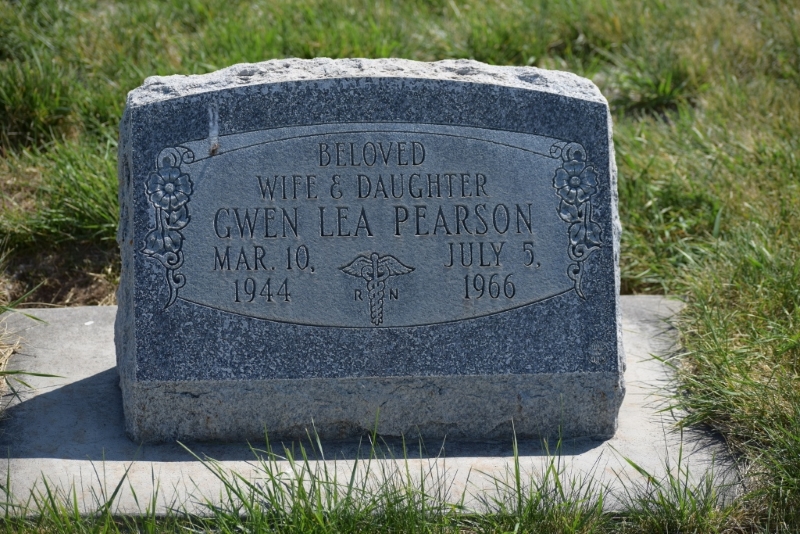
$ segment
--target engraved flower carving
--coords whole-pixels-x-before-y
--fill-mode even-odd
[[[176,230],[167,227],[156,231],[151,232],[146,239],[144,252],[151,255],[157,254],[162,256],[166,253],[176,253],[181,249],[183,238],[181,234]]]
[[[181,231],[190,221],[188,202],[193,191],[193,185],[188,174],[181,171],[181,164],[191,164],[194,160],[194,153],[186,147],[179,146],[166,148],[160,152],[156,160],[156,171],[152,172],[145,183],[147,196],[153,208],[155,226],[146,236],[142,252],[160,263],[166,270],[166,276],[170,292],[166,307],[171,306],[177,299],[178,291],[186,282],[185,276],[179,271],[183,264],[183,254],[181,250],[184,238]]]
[[[591,254],[603,245],[601,226],[593,220],[592,213],[593,208],[591,198],[598,191],[597,174],[593,166],[587,164],[588,159],[584,147],[578,143],[557,142],[550,149],[551,157],[560,158],[563,162],[555,172],[553,179],[553,185],[560,200],[557,214],[570,225],[568,231],[569,239],[568,256],[573,262],[568,269],[568,275],[575,283],[575,290],[580,297],[584,298],[581,286],[583,273],[583,264]]]
[[[588,165],[580,159],[574,159],[563,163],[562,167],[557,170],[554,179],[554,184],[558,191],[558,194],[567,202],[571,204],[581,204],[589,200],[592,195],[597,191],[597,175],[593,167]]]
[[[154,205],[166,210],[176,210],[188,202],[189,197],[192,193],[192,185],[188,175],[181,173],[180,167],[175,167],[171,165],[169,159],[165,158],[161,167],[156,172],[152,172],[147,182],[147,190],[150,200]]]

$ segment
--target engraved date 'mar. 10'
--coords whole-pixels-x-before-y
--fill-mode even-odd
[[[291,302],[291,294],[289,288],[289,278],[263,278],[248,277],[243,279],[238,278],[233,280],[233,303],[251,303],[264,301],[268,303],[283,302]],[[231,271],[260,271],[275,271],[275,267],[265,263],[267,252],[264,246],[255,245],[253,249],[253,254],[249,255],[242,247],[238,254],[228,246],[221,250],[214,246],[214,270]],[[302,245],[286,247],[286,260],[285,267],[286,271],[293,271],[314,273],[315,269],[310,263],[310,254],[309,249],[306,245]]]
[[[315,132],[312,137],[298,135],[232,150],[233,137],[224,142],[225,149],[195,162],[196,144],[163,149],[140,191],[149,205],[147,233],[138,250],[164,268],[169,294],[164,300],[168,308],[179,298],[255,317],[326,326],[406,326],[475,317],[504,311],[574,290],[582,299],[585,274],[598,272],[590,259],[604,246],[602,216],[607,196],[595,163],[580,143],[471,130],[470,137],[455,136],[445,127],[431,126],[432,132],[404,131],[393,139],[381,127],[369,137],[360,132],[348,132],[339,139]],[[319,294],[341,301],[331,306],[318,306]]]

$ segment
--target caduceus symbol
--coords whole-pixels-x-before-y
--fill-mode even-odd
[[[383,306],[386,281],[393,276],[403,275],[412,272],[414,268],[405,265],[396,258],[390,255],[381,256],[374,252],[370,256],[360,255],[347,265],[340,268],[346,274],[364,279],[367,283],[369,298],[371,321],[376,327],[383,323]]]

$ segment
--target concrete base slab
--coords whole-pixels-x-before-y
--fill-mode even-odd
[[[60,377],[23,377],[33,388],[16,387],[17,395],[6,389],[1,400],[5,410],[0,426],[0,449],[8,458],[0,464],[0,487],[10,480],[10,504],[31,504],[30,495],[45,491],[44,482],[63,493],[74,492],[83,511],[90,512],[102,504],[124,478],[112,509],[120,513],[142,513],[153,501],[158,514],[173,508],[202,513],[204,502],[223,503],[222,483],[208,465],[198,461],[178,443],[154,445],[133,443],[125,434],[119,379],[116,371],[113,333],[116,307],[86,307],[78,308],[25,310],[45,322],[35,321],[18,313],[4,315],[9,330],[19,336],[23,347],[9,360],[8,369],[56,375]],[[669,368],[652,356],[667,357],[676,349],[676,331],[665,321],[680,309],[681,302],[654,296],[622,296],[624,346],[627,357],[627,391],[620,413],[617,435],[608,441],[573,440],[562,443],[558,459],[566,477],[591,478],[618,496],[624,493],[623,485],[644,484],[644,477],[628,463],[628,459],[658,478],[665,477],[669,468],[676,469],[679,455],[693,480],[699,482],[711,470],[718,484],[729,485],[737,480],[723,446],[713,438],[694,431],[681,434],[673,430],[673,415],[663,411]],[[424,476],[447,491],[449,498],[456,502],[466,492],[466,504],[478,509],[482,500],[498,495],[496,480],[508,480],[514,467],[511,433],[504,441],[486,442],[409,443],[407,457],[412,477]],[[185,445],[201,457],[214,458],[222,472],[237,473],[254,480],[265,477],[257,454],[246,444],[190,443]],[[312,464],[339,474],[339,481],[348,479],[355,457],[366,455],[367,442],[323,442],[326,461]],[[520,468],[535,477],[551,460],[539,441],[519,441]],[[401,442],[381,442],[379,454],[386,458],[404,457]],[[396,469],[405,474],[405,463],[387,459],[371,464],[372,472]],[[279,461],[273,469],[290,469],[287,461]],[[282,444],[272,443],[273,451],[283,453]],[[556,444],[549,443],[550,455],[555,454]],[[255,449],[264,449],[264,443],[252,443]]]

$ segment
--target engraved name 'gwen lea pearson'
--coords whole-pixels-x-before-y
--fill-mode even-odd
[[[475,438],[508,437],[512,423],[519,436],[612,436],[623,391],[618,305],[616,180],[607,104],[592,83],[572,75],[529,68],[500,68],[464,61],[427,64],[398,60],[288,60],[237,66],[206,76],[151,78],[130,95],[121,127],[120,172],[122,274],[116,337],[127,430],[137,441],[182,438],[230,440],[270,435],[301,436],[312,422],[323,437],[344,437],[370,431],[380,409],[379,432],[390,435]]]

